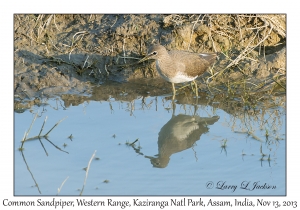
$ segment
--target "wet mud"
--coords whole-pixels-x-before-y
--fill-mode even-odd
[[[156,14],[146,15],[135,15],[131,14],[121,15],[114,14],[84,15],[78,15],[14,14],[14,85],[15,111],[21,112],[35,105],[39,105],[51,97],[60,97],[64,102],[66,107],[79,104],[88,100],[108,100],[112,98],[118,100],[131,101],[139,97],[166,95],[172,93],[171,84],[158,77],[153,60],[138,64],[137,61],[147,54],[147,48],[154,43],[159,43],[165,46],[169,50],[174,49],[195,52],[218,52],[218,59],[213,68],[197,79],[200,89],[198,104],[205,103],[218,103],[231,100],[235,102],[236,106],[255,105],[267,100],[267,98],[278,95],[285,96],[286,84],[286,48],[285,15],[206,15],[193,14],[185,15],[160,15]],[[176,97],[177,103],[195,103],[191,87],[187,86]]]

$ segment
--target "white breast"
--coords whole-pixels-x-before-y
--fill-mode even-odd
[[[182,72],[177,72],[175,75],[174,73],[171,75],[167,75],[167,73],[166,72],[162,72],[159,66],[159,60],[156,60],[156,68],[160,76],[164,79],[169,82],[175,83],[179,83],[188,82],[193,80],[197,78],[199,76],[192,77],[188,76]]]
[[[169,79],[170,82],[175,83],[180,83],[192,81],[197,78],[197,76],[193,77],[190,77],[186,75],[181,73],[177,73],[175,76],[175,77]]]

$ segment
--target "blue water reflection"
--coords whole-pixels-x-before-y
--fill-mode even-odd
[[[85,170],[92,155],[96,151],[95,157],[91,163],[83,195],[286,195],[286,150],[285,127],[285,109],[281,107],[275,107],[257,115],[244,115],[235,116],[220,109],[209,106],[176,105],[176,109],[172,113],[172,103],[163,97],[149,97],[145,99],[137,99],[131,102],[110,100],[101,102],[91,101],[75,106],[64,107],[59,99],[48,99],[47,104],[41,107],[35,107],[22,113],[15,113],[15,176],[14,195],[80,195],[86,174]],[[32,127],[28,137],[38,135],[46,115],[48,118],[42,133],[46,133],[55,123],[66,117],[49,135],[48,139],[32,140],[24,143],[23,155],[18,149],[25,133],[38,111],[38,116]]]

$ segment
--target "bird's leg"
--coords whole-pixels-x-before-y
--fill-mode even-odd
[[[174,99],[175,100],[176,89],[175,88],[174,83],[172,83],[173,94],[172,101],[172,116],[175,116],[175,111],[176,107],[175,103]]]
[[[198,99],[198,91],[197,82],[196,84],[195,80],[191,81],[194,83],[195,87],[195,92]]]
[[[195,116],[197,112],[198,108],[198,96],[196,99],[196,104],[194,104],[194,112],[193,116]]]
[[[193,80],[190,84],[191,88],[194,94],[196,92],[195,89],[195,87],[193,85],[194,81]]]
[[[175,98],[176,91],[174,83],[172,83],[173,95],[173,101]]]
[[[174,99],[173,97],[172,102],[172,117],[175,116],[176,106]]]

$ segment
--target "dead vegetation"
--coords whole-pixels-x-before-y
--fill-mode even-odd
[[[105,81],[132,81],[143,78],[157,77],[154,64],[144,65],[135,65],[136,61],[147,53],[147,48],[153,43],[158,42],[164,45],[169,49],[187,50],[195,52],[219,52],[219,59],[215,66],[201,78],[201,89],[213,95],[224,93],[231,95],[242,95],[242,101],[249,95],[254,95],[258,92],[275,93],[285,93],[286,79],[285,49],[286,31],[286,16],[282,14],[270,15],[241,14],[227,15],[221,14],[155,15],[119,15],[115,14],[105,15],[84,15],[34,14],[30,15],[16,14],[14,18],[15,80],[15,98],[21,101],[38,97],[49,97],[71,92],[79,94],[89,92],[95,83],[105,85]],[[154,85],[147,92],[151,93],[156,92]],[[132,90],[126,90],[129,94],[138,88],[134,86]]]

